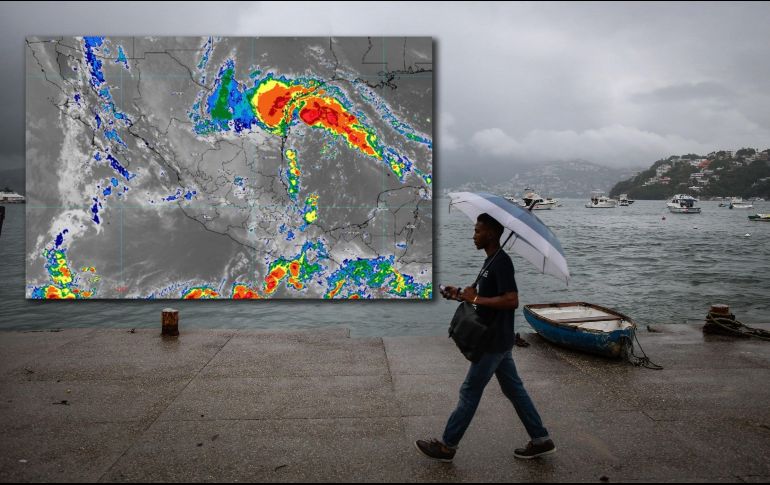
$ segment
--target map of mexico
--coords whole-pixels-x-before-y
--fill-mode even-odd
[[[273,298],[365,299],[369,298],[432,298],[432,42],[430,38],[230,38],[96,37],[27,38],[27,297],[48,299],[121,298],[256,299]]]

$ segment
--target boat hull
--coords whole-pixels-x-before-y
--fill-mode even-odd
[[[610,205],[600,204],[594,205],[590,204],[586,204],[585,207],[588,208],[614,208],[617,206],[614,204]]]
[[[537,202],[532,210],[550,210],[557,206],[557,202]],[[529,206],[524,200],[518,203],[521,207],[528,208]]]
[[[557,324],[535,313],[532,308],[548,306],[546,305],[525,305],[524,314],[527,321],[538,334],[551,343],[567,348],[612,358],[621,358],[624,353],[624,348],[634,340],[634,327],[607,332],[603,331],[582,329],[575,327]]]
[[[596,190],[592,191],[590,196],[589,201],[585,206],[587,208],[615,208],[618,204],[618,200],[614,199],[604,196],[601,191]]]
[[[669,206],[669,209],[671,213],[691,214],[700,214],[701,212],[701,208],[697,207],[673,207]]]
[[[757,214],[755,215],[749,215],[748,218],[751,221],[761,221],[770,222],[770,214]]]
[[[549,203],[545,204],[537,203],[533,209],[534,210],[551,210],[555,207],[556,203]]]

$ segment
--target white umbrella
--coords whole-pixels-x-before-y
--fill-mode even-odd
[[[450,210],[456,207],[475,222],[481,213],[486,213],[501,223],[505,229],[502,238],[504,242],[503,246],[512,250],[536,266],[542,273],[552,275],[568,283],[570,276],[564,252],[559,241],[550,229],[536,216],[529,210],[512,203],[501,196],[487,193],[459,192],[449,193],[450,199]]]

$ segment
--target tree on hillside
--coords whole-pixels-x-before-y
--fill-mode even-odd
[[[738,150],[735,155],[736,158],[745,158],[753,155],[756,154],[756,150],[752,148],[743,148],[739,150]]]
[[[635,178],[619,182],[610,190],[609,196],[613,198],[619,196],[620,194],[627,193],[637,185]]]
[[[671,189],[669,186],[661,184],[653,184],[655,185],[640,186],[630,189],[628,192],[629,197],[633,199],[644,200],[656,200],[667,199],[670,194],[671,196]]]
[[[705,176],[711,180],[696,194],[701,197],[720,196],[764,197],[770,199],[770,160],[759,159],[745,165],[727,157],[725,150],[709,154],[713,161],[708,167],[716,177]],[[691,174],[700,171],[688,163],[674,164],[665,176],[670,178],[670,182],[666,184],[643,185],[656,175],[656,169],[666,163],[671,163],[667,160],[658,160],[647,170],[629,179],[617,183],[609,193],[612,198],[626,192],[633,199],[664,199],[675,193],[690,193],[688,187],[692,185]],[[757,153],[753,148],[742,148],[736,153],[736,158],[743,159]],[[683,159],[693,155],[684,155]]]
[[[686,182],[689,178],[690,174],[697,172],[698,170],[694,167],[689,164],[678,164],[671,169],[667,175],[673,180],[671,181],[677,183]]]
[[[713,181],[706,188],[706,194],[712,196],[740,196],[744,197],[757,196],[766,196],[762,192],[766,186],[757,182],[765,178],[770,177],[770,166],[763,161],[758,160],[751,163],[749,166],[734,170],[725,170],[721,172],[719,180]]]
[[[762,180],[760,180],[754,183],[750,189],[747,195],[749,197],[757,197],[770,198],[770,178]]]

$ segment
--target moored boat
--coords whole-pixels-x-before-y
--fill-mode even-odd
[[[604,196],[602,191],[592,191],[591,196],[589,203],[585,204],[585,208],[615,208],[617,204],[617,200]]]
[[[733,197],[730,202],[729,207],[731,209],[752,209],[753,205],[749,202],[743,200],[742,197]]]
[[[635,202],[634,200],[628,199],[628,198],[627,194],[620,194],[619,199],[619,204],[621,207],[625,207],[629,206]]]
[[[770,222],[770,214],[763,213],[759,213],[757,214],[748,216],[748,219],[752,221],[763,221]]]
[[[671,200],[667,204],[669,211],[673,213],[696,214],[701,214],[701,208],[696,206],[697,200],[693,196],[678,194],[673,196]]]
[[[542,197],[530,188],[526,188],[520,204],[523,207],[529,208],[532,207],[532,210],[550,210],[557,206],[558,200],[550,198],[544,198]]]
[[[520,201],[515,197],[516,196],[511,194],[507,194],[502,196],[511,203],[519,205],[520,203]]]
[[[524,314],[527,321],[539,335],[552,343],[577,350],[605,356],[618,358],[624,356],[624,349],[632,346],[636,324],[627,316],[614,310],[590,303],[580,302],[535,304],[524,306]]]
[[[21,195],[14,192],[4,192],[0,191],[0,203],[25,203],[25,197]]]

